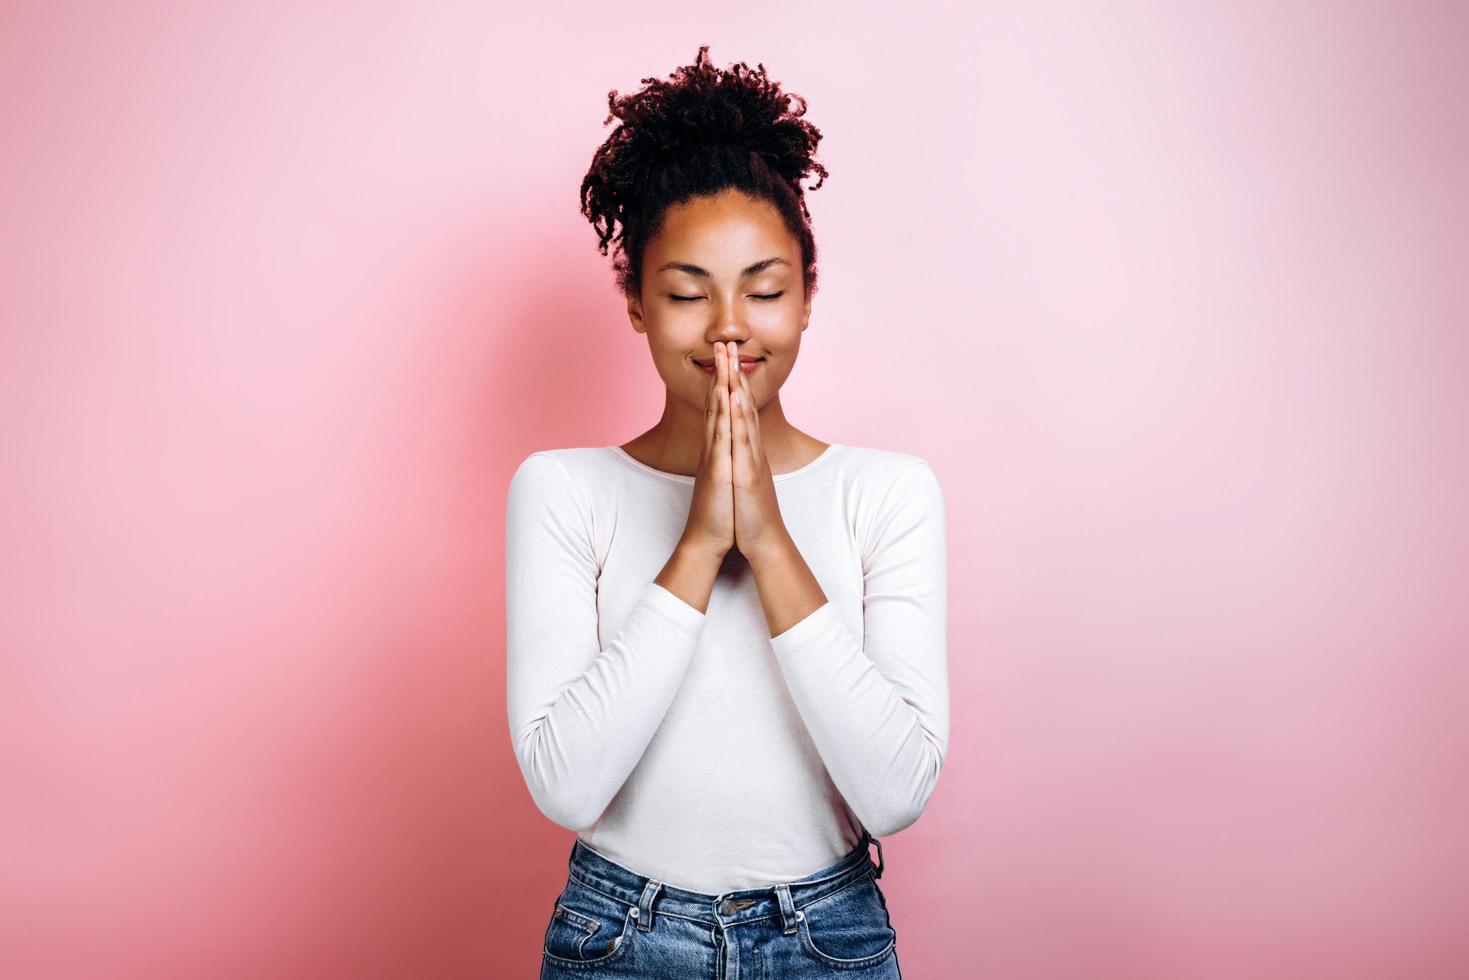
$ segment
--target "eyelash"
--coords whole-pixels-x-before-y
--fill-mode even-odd
[[[753,295],[752,298],[769,301],[782,297],[784,290],[773,294],[761,294]],[[677,301],[694,301],[704,298],[700,296],[685,296],[674,294],[670,294],[670,299]]]

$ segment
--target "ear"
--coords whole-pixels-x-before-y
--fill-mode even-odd
[[[639,295],[629,295],[627,299],[627,311],[634,330],[639,333],[646,333],[646,325],[643,317],[641,301]]]
[[[803,309],[803,314],[801,330],[804,332],[808,326],[812,307],[812,296],[808,293],[805,299]]]

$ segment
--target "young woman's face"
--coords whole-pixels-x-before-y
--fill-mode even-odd
[[[698,362],[714,365],[714,342],[735,341],[741,358],[762,358],[746,375],[757,409],[773,398],[794,366],[802,332],[809,322],[810,302],[804,295],[800,246],[772,204],[731,189],[716,195],[691,199],[670,207],[658,235],[646,245],[643,257],[641,297],[629,298],[628,311],[636,330],[646,332],[656,368],[671,394],[703,413],[711,375]]]

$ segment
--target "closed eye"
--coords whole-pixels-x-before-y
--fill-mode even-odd
[[[695,301],[705,298],[701,296],[686,296],[675,294],[670,294],[669,298],[675,301],[686,302]],[[771,294],[753,294],[751,298],[763,300],[767,301],[777,299],[783,295],[784,291]]]

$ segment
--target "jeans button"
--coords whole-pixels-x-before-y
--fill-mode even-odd
[[[727,899],[722,902],[720,910],[722,915],[729,916],[735,912],[733,900],[731,899]]]

